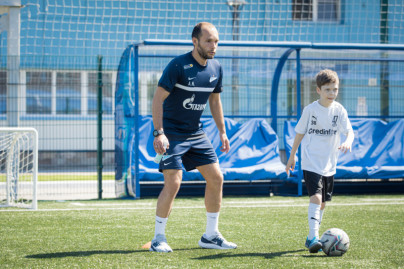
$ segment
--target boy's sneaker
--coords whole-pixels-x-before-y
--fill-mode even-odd
[[[167,241],[164,235],[162,234],[158,234],[151,242],[151,246],[149,250],[151,251],[158,252],[172,252],[172,251],[171,247],[167,244]]]
[[[201,238],[198,243],[201,248],[214,249],[233,249],[237,248],[237,245],[231,242],[229,242],[219,233],[215,235],[208,238],[205,233]]]
[[[306,248],[308,248],[310,253],[316,253],[320,251],[321,251],[322,245],[320,241],[319,241],[317,237],[315,237],[311,240],[308,239],[308,236],[305,243]]]

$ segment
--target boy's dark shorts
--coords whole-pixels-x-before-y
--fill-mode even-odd
[[[306,186],[308,193],[310,197],[316,194],[321,194],[322,196],[322,202],[331,201],[333,192],[334,182],[334,176],[327,176],[329,177],[319,175],[319,174],[310,171],[304,170],[303,169],[303,173]]]
[[[176,140],[169,140],[170,145],[163,157],[159,165],[159,171],[161,172],[166,169],[171,169],[182,170],[182,164],[187,172],[196,168],[196,167],[212,163],[218,162],[217,156],[209,139],[205,135],[200,138],[191,140],[184,140],[180,141]]]

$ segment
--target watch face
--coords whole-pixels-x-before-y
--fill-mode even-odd
[[[153,136],[156,137],[164,133],[162,130],[154,130],[153,132]]]

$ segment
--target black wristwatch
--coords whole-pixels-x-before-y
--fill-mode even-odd
[[[154,130],[153,132],[153,136],[156,137],[165,133],[164,132],[163,130]]]

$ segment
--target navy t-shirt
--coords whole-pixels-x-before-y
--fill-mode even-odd
[[[163,125],[164,131],[168,138],[176,138],[183,139],[201,136],[204,133],[200,122],[200,118],[206,106],[208,100],[211,93],[220,93],[222,90],[222,77],[223,73],[220,63],[214,59],[208,59],[206,67],[201,65],[192,57],[192,51],[173,59],[166,67],[159,81],[158,85],[166,90],[170,93],[164,102],[163,107]]]

